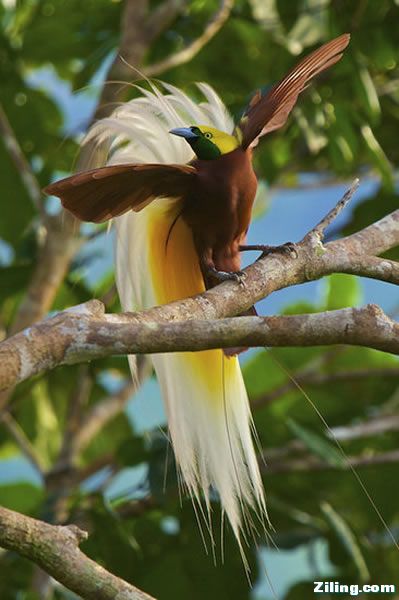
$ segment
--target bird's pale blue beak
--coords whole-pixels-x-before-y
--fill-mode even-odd
[[[170,129],[169,133],[185,138],[187,140],[193,140],[198,138],[198,135],[194,133],[191,129],[192,128],[176,128],[171,130]]]

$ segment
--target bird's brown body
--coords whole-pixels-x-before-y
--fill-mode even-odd
[[[237,127],[234,135],[220,133],[234,140],[233,149],[227,152],[220,152],[217,146],[209,141],[213,134],[209,130],[204,133],[197,127],[175,129],[170,132],[185,137],[192,147],[198,158],[187,165],[143,164],[125,164],[105,167],[78,174],[48,186],[47,192],[59,196],[64,206],[82,220],[101,222],[122,214],[129,210],[140,211],[156,198],[167,197],[183,198],[183,208],[180,217],[184,219],[191,229],[205,282],[208,288],[223,279],[238,279],[236,272],[240,269],[240,247],[243,243],[249,226],[257,185],[256,177],[252,167],[252,150],[257,144],[260,137],[283,126],[296,102],[299,94],[306,88],[314,77],[340,60],[343,51],[349,43],[350,35],[344,34],[322,46],[306,57],[263,97],[259,92],[255,94]]]
[[[197,172],[191,194],[187,196],[182,216],[191,229],[202,269],[206,280],[213,269],[222,272],[232,273],[240,270],[240,253],[239,246],[245,242],[245,237],[250,223],[253,204],[257,187],[257,179],[252,166],[252,150],[239,148],[212,161],[196,160],[192,163]]]

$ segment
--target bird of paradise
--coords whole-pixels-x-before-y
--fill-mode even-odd
[[[252,167],[252,153],[260,137],[282,127],[285,123],[300,94],[314,77],[339,61],[349,41],[349,35],[345,34],[327,43],[305,58],[265,95],[256,93],[236,127],[219,97],[211,87],[204,83],[197,84],[205,99],[197,105],[185,93],[169,84],[163,84],[164,93],[152,85],[151,91],[142,88],[142,96],[120,106],[112,114],[93,125],[85,140],[107,150],[106,166],[83,172],[48,186],[46,192],[60,197],[64,207],[80,219],[99,223],[113,218],[116,229],[116,280],[122,306],[125,310],[136,311],[198,294],[224,280],[241,281],[240,252],[250,248],[245,243],[258,181]],[[191,353],[158,354],[151,357],[164,398],[171,440],[183,484],[192,498],[199,503],[203,499],[210,515],[210,491],[213,487],[218,492],[223,513],[227,516],[239,544],[252,508],[262,520],[267,519],[265,496],[252,439],[253,425],[246,391],[237,356],[218,349]],[[135,362],[134,357],[129,357],[133,373]],[[258,245],[259,251],[269,247]]]

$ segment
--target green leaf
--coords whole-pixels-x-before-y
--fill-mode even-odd
[[[302,4],[301,0],[291,0],[288,2],[285,0],[276,0],[276,5],[279,16],[284,28],[288,31],[293,27],[300,13],[300,9]]]
[[[6,298],[22,292],[27,286],[32,274],[32,265],[26,264],[14,265],[0,268],[0,305]]]
[[[361,68],[354,70],[354,84],[360,99],[363,103],[366,112],[371,121],[375,122],[381,114],[381,108],[377,92],[373,81],[367,68],[361,66]]]
[[[117,448],[115,454],[115,458],[121,467],[132,467],[144,462],[148,457],[148,453],[145,446],[143,437],[138,437],[140,436],[130,434],[126,440],[125,438]]]
[[[352,559],[357,569],[360,579],[364,582],[370,580],[370,574],[359,544],[354,534],[347,523],[335,509],[327,502],[321,502],[321,509],[327,520],[348,554]]]
[[[334,274],[325,279],[326,291],[325,310],[333,310],[348,307],[358,306],[362,299],[359,281],[355,276],[343,274]]]
[[[114,574],[126,580],[130,581],[134,576],[137,566],[137,545],[134,534],[132,524],[126,520],[122,521],[118,514],[105,505],[101,496],[92,498],[92,507],[87,512],[87,516],[90,520],[91,528],[91,534],[88,539],[82,545],[82,551],[86,553],[95,560],[106,565]]]
[[[118,446],[123,441],[128,441],[132,436],[132,430],[128,419],[123,412],[116,416],[104,426],[90,442],[84,450],[83,455],[81,458],[85,465],[93,461],[97,458],[107,453],[113,453]],[[137,448],[136,444],[133,440],[132,449],[132,460],[134,460],[133,450]]]
[[[0,444],[0,461],[15,457],[19,455],[20,455],[20,450],[16,444],[10,440],[9,441],[7,437],[5,442]]]
[[[0,485],[0,505],[13,510],[26,514],[35,512],[40,503],[44,498],[43,490],[33,485],[26,483],[18,483],[14,484]]]
[[[255,353],[250,359],[246,361],[243,368],[246,386],[248,393],[251,398],[256,398],[271,389],[280,384],[285,380],[285,375],[276,366],[270,353],[263,350]]]
[[[177,468],[174,457],[174,454],[165,433],[153,431],[149,439],[148,480],[152,496],[153,496],[160,502],[164,502],[167,494],[170,497],[175,497],[178,489],[178,483]]]
[[[340,451],[324,438],[294,421],[294,420],[290,418],[286,421],[288,426],[296,437],[301,440],[312,453],[318,456],[330,465],[341,468],[345,466],[345,462]]]
[[[376,138],[372,129],[368,124],[363,124],[360,130],[364,141],[369,151],[372,160],[377,168],[380,172],[387,189],[393,190],[394,185],[393,178],[392,166],[385,152]]]

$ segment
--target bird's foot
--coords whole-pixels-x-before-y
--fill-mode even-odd
[[[248,347],[233,347],[231,348],[224,348],[223,351],[224,355],[228,358],[236,357],[237,356],[242,353],[246,352],[248,349]]]
[[[289,256],[295,258],[298,256],[297,245],[292,242],[287,242],[283,244],[278,246],[265,245],[261,244],[251,245],[246,245],[240,246],[240,251],[245,251],[250,250],[259,251],[262,253],[258,260],[264,257],[274,253],[278,253]]]
[[[298,254],[297,245],[292,242],[287,242],[283,244],[278,246],[266,246],[262,249],[262,253],[261,258],[271,254],[276,253],[289,256],[293,258],[297,258]]]
[[[246,273],[242,271],[220,271],[215,268],[211,267],[208,270],[209,275],[220,281],[229,281],[227,280],[237,281],[241,285],[245,286],[244,280],[246,276]]]

